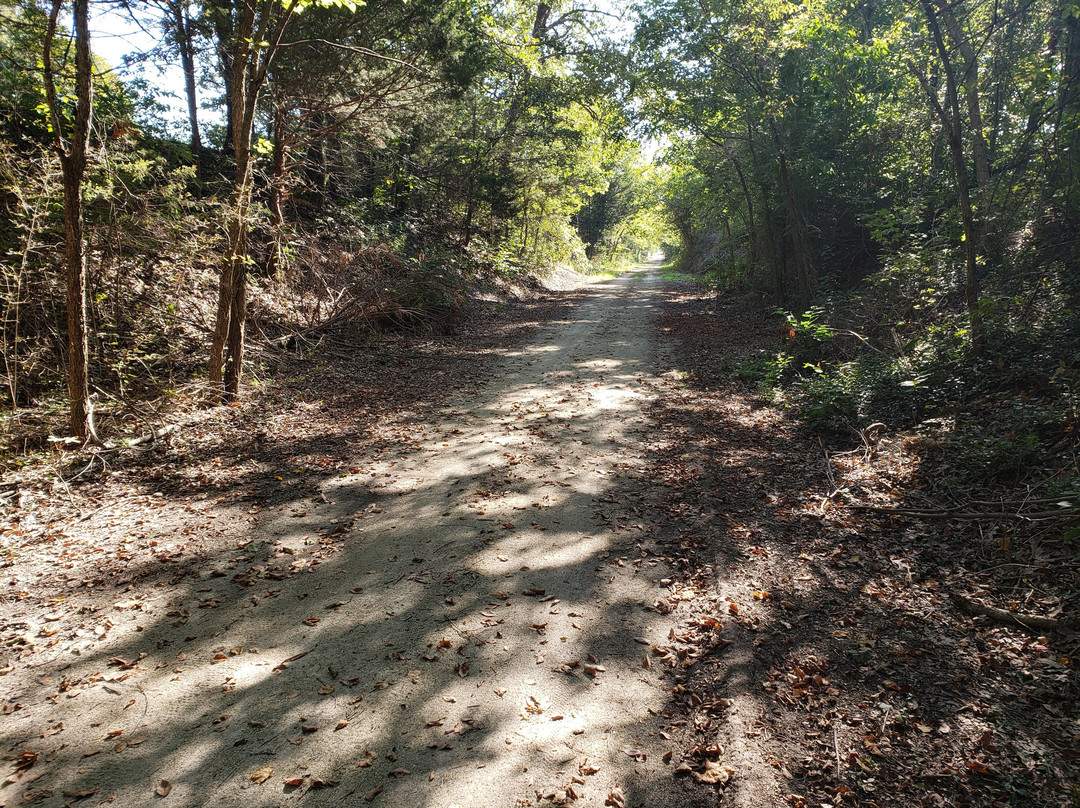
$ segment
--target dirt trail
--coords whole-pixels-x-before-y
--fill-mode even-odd
[[[62,805],[93,789],[88,804],[146,806],[163,779],[172,792],[157,801],[170,806],[351,805],[431,806],[512,806],[564,800],[577,806],[679,806],[716,801],[716,788],[673,776],[662,714],[672,688],[651,650],[666,643],[678,616],[651,609],[669,572],[655,546],[656,527],[634,498],[643,481],[649,425],[642,410],[661,385],[655,360],[655,307],[665,292],[654,275],[643,269],[586,290],[572,320],[549,325],[528,346],[505,353],[489,383],[441,410],[441,422],[418,422],[411,445],[353,460],[355,472],[326,480],[317,496],[228,521],[241,555],[226,568],[202,569],[110,613],[101,635],[62,645],[6,678],[8,704],[23,704],[0,723],[0,744],[7,753],[38,752],[26,775],[0,794],[0,804]],[[333,541],[341,550],[299,575],[274,574],[311,546]]]

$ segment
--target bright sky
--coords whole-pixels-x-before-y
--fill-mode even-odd
[[[186,129],[187,112],[182,71],[177,57],[175,63],[163,68],[146,59],[138,58],[148,53],[157,45],[161,37],[160,27],[156,17],[149,16],[135,22],[127,12],[119,11],[109,3],[96,7],[92,6],[91,41],[93,52],[114,67],[124,80],[143,78],[157,91],[157,100],[167,108],[166,119],[177,122]],[[594,0],[592,5],[610,15],[604,18],[610,30],[620,37],[628,37],[632,31],[627,0]],[[212,109],[200,109],[200,120],[203,124],[220,122],[221,111]],[[651,157],[662,145],[649,140],[644,146],[647,156]],[[136,60],[130,66],[124,67],[124,56],[131,56]],[[203,98],[200,88],[200,103]]]
[[[178,63],[163,70],[148,60],[140,60],[139,57],[149,52],[160,40],[161,34],[157,22],[152,19],[141,20],[142,25],[132,20],[130,15],[107,5],[97,8],[92,5],[91,34],[91,47],[94,54],[111,64],[124,80],[143,78],[154,88],[158,90],[157,100],[169,109],[167,119],[185,121],[187,116],[183,85],[183,75]],[[131,55],[137,62],[124,68],[124,57]],[[211,120],[216,116],[200,113]]]

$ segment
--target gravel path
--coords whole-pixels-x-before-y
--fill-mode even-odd
[[[440,423],[417,423],[413,445],[355,460],[354,473],[327,479],[318,497],[228,522],[240,555],[227,569],[204,569],[112,613],[100,637],[9,676],[9,703],[23,705],[2,719],[0,745],[11,754],[37,754],[20,779],[0,791],[0,804],[62,805],[86,797],[86,804],[197,806],[281,805],[504,806],[562,803],[584,806],[687,806],[690,792],[705,787],[672,778],[661,716],[668,699],[651,647],[665,645],[676,616],[651,610],[668,571],[655,552],[656,528],[633,498],[642,484],[648,425],[642,408],[659,389],[655,353],[655,308],[664,292],[654,274],[644,268],[585,290],[572,320],[549,325],[528,346],[505,353],[488,383],[442,410]],[[305,548],[326,543],[341,548],[317,565],[296,575]]]

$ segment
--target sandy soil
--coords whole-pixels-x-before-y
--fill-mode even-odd
[[[1068,629],[1042,634],[1000,616],[1075,614],[1076,553],[1038,523],[1003,546],[996,523],[917,518],[933,482],[949,475],[912,435],[884,435],[872,447],[849,435],[814,436],[783,407],[770,406],[740,381],[740,368],[782,350],[775,328],[751,295],[718,297],[643,268],[615,280],[556,291],[525,290],[519,303],[487,302],[458,322],[454,334],[332,341],[260,373],[242,406],[191,411],[183,429],[147,450],[66,454],[0,479],[0,755],[0,805],[331,806],[674,808],[1074,808],[1080,798],[1080,637]],[[997,618],[970,608],[975,601],[1000,606]]]
[[[680,657],[670,648],[680,617],[686,618],[658,545],[664,522],[644,510],[643,458],[650,439],[644,410],[662,384],[655,355],[656,306],[665,293],[655,276],[642,269],[582,292],[572,318],[552,323],[519,348],[502,350],[482,383],[465,387],[428,415],[419,412],[404,437],[352,455],[338,447],[331,473],[311,484],[302,468],[256,468],[251,478],[279,493],[251,498],[202,494],[187,500],[145,489],[118,501],[110,497],[26,551],[48,559],[57,588],[51,601],[32,595],[34,576],[18,567],[6,582],[4,710],[0,739],[15,774],[0,792],[0,803],[219,806],[379,804],[398,806],[518,806],[540,801],[588,806],[681,806],[715,804],[719,786],[675,776],[668,706]],[[156,533],[146,514],[156,508],[173,515]],[[112,557],[126,561],[119,579],[108,572]]]

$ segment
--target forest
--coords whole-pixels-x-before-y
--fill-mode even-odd
[[[601,630],[553,672],[576,684],[664,677],[648,741],[620,723],[617,763],[554,761],[525,786],[510,729],[490,771],[549,805],[1070,806],[1080,799],[1080,641],[1080,4],[1074,0],[366,0],[0,0],[0,568],[6,576],[0,674],[25,683],[2,707],[34,727],[0,734],[12,772],[0,795],[58,805],[128,787],[99,760],[64,763],[64,788],[37,788],[33,772],[66,754],[44,748],[60,718],[30,669],[85,653],[81,678],[47,669],[76,690],[96,684],[94,667],[143,672],[159,653],[237,666],[206,720],[216,734],[275,694],[253,678],[248,708],[230,702],[253,640],[210,640],[233,629],[210,609],[259,607],[300,626],[276,677],[316,647],[344,647],[359,623],[333,619],[353,601],[369,612],[495,627],[496,606],[518,616],[524,637],[538,640],[578,601],[601,597],[603,626],[640,600],[651,621],[623,651],[607,647]],[[314,699],[327,725],[447,721],[452,742],[504,732],[494,713],[413,717],[429,664],[461,657],[425,698],[468,701],[456,688],[494,662],[463,627],[458,636],[355,641],[374,662],[346,677],[336,656]],[[431,800],[377,728],[365,730],[363,756],[312,775],[304,763],[283,781],[289,799],[344,783],[368,802],[448,806],[477,799],[465,784]],[[456,507],[479,531],[452,547],[475,562],[467,573],[416,539],[366,559],[348,537],[411,523],[424,542],[439,541]],[[353,581],[386,570],[324,607],[272,605],[274,580],[303,601],[306,575],[333,567]],[[526,691],[522,722],[579,720],[584,702]],[[610,531],[610,543],[587,560],[566,544],[544,563],[530,555],[536,540]],[[610,594],[528,576],[558,566],[584,579],[615,561]],[[148,761],[157,799],[211,805]],[[261,787],[275,768],[227,764],[208,779]],[[409,765],[453,778],[444,738]],[[297,739],[326,745],[301,685]],[[438,598],[395,601],[399,581],[443,586]],[[332,714],[329,704],[370,674],[375,691]],[[110,60],[100,54],[122,27],[139,46]],[[493,571],[521,557],[520,578],[504,587]],[[634,593],[653,567],[664,598]],[[599,489],[565,473],[575,462],[605,482]],[[142,754],[128,728],[114,754]],[[401,687],[400,716],[376,700]],[[178,739],[156,750],[161,759],[191,749]],[[99,611],[130,628],[91,628]],[[637,652],[631,673],[604,659]],[[164,721],[194,732],[179,706]],[[159,587],[155,618],[140,593]],[[596,729],[584,718],[566,745]],[[218,576],[233,588],[203,598]],[[539,495],[548,474],[565,490]],[[676,790],[651,779],[666,766]],[[573,530],[541,517],[552,507]],[[399,555],[417,568],[395,577]],[[382,765],[387,779],[359,781]]]

